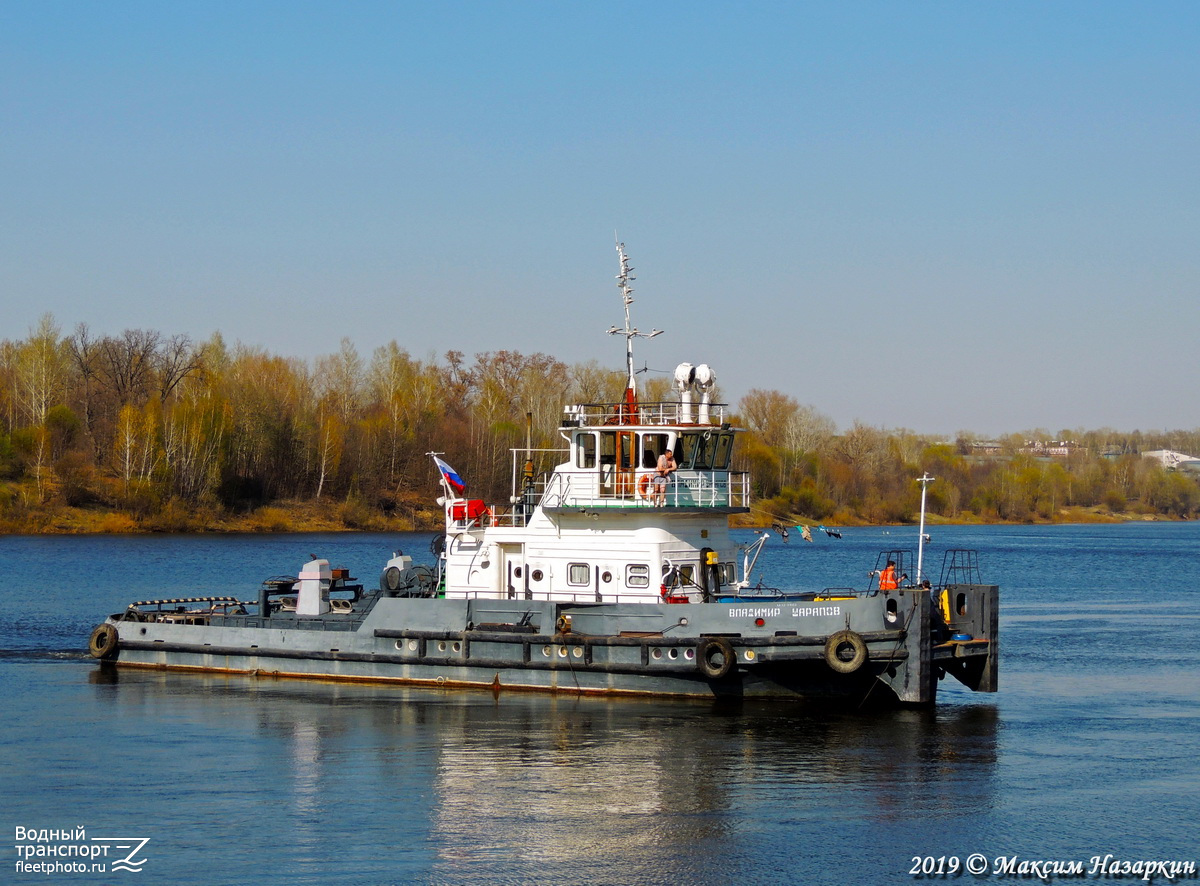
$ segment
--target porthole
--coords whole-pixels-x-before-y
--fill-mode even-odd
[[[583,654],[583,649],[580,647],[574,647],[572,650],[572,654],[574,658],[578,659],[582,658]]]
[[[661,648],[654,648],[651,653],[651,656],[656,660],[660,660],[663,656],[663,652]]]
[[[674,660],[678,659],[679,654],[679,650],[675,648],[671,648],[667,653],[670,660]]]
[[[604,583],[611,583],[613,577],[611,572],[607,571],[602,573],[601,578]]]
[[[440,652],[445,652],[447,648],[445,641],[439,641],[437,645],[437,650]]]
[[[456,641],[452,645],[452,650],[455,654],[461,652],[461,643]]]
[[[407,648],[411,651],[416,651],[418,648],[418,641],[414,639],[408,641]]]
[[[544,572],[540,569],[534,569],[531,573],[531,579],[536,582],[541,582],[544,577]]]
[[[692,648],[688,648],[684,650],[684,656],[688,661],[695,659],[695,650]]]
[[[542,647],[542,652],[543,656],[547,658],[551,656],[551,647],[547,645]]]
[[[566,647],[559,647],[557,651],[559,658],[566,658],[568,654],[568,651]]]

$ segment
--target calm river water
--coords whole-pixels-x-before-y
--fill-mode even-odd
[[[0,567],[8,578],[0,592],[0,785],[4,883],[332,884],[447,883],[879,884],[913,882],[914,857],[987,858],[989,873],[962,881],[1028,881],[993,871],[993,860],[1090,862],[1091,856],[1200,862],[1200,523],[1109,526],[934,528],[925,569],[935,577],[947,547],[976,548],[985,579],[1002,585],[1001,692],[978,696],[945,681],[936,711],[862,714],[783,705],[731,708],[702,703],[638,702],[396,688],[105,670],[81,653],[93,624],[137,598],[226,592],[249,598],[265,576],[296,572],[313,551],[373,584],[386,557],[398,546],[425,560],[429,535],[0,537]],[[817,534],[814,542],[771,540],[756,569],[768,584],[812,589],[863,583],[880,549],[915,547],[915,529],[849,529],[840,541]],[[141,872],[31,872],[18,869],[17,831],[86,829],[85,843],[143,839]]]

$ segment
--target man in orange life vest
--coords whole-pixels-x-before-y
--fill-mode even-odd
[[[879,590],[893,590],[897,589],[898,585],[895,568],[895,562],[892,560],[888,560],[884,570],[879,573]]]

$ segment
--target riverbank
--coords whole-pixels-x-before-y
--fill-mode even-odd
[[[154,513],[140,514],[109,509],[61,506],[23,509],[21,513],[0,515],[0,534],[19,535],[131,534],[146,533],[256,533],[368,531],[385,532],[434,531],[442,526],[440,509],[401,503],[388,512],[372,508],[355,501],[281,501],[243,512],[226,512],[211,508],[185,506],[173,501]]]
[[[398,502],[387,512],[353,501],[281,501],[236,514],[171,502],[155,513],[142,515],[110,509],[56,505],[31,508],[0,515],[0,535],[60,535],[174,533],[216,533],[351,532],[365,531],[384,532],[437,531],[443,527],[441,510],[425,501]],[[1102,507],[1061,508],[1054,518],[1019,521],[992,519],[975,515],[959,519],[931,513],[926,516],[926,525],[1030,525],[1095,524],[1162,521],[1179,522],[1179,517],[1135,512],[1114,512]],[[913,525],[917,522],[880,524],[853,518],[817,520],[794,514],[785,521],[757,509],[746,515],[735,515],[730,522],[734,528],[765,528],[782,521],[790,525],[835,525],[841,527],[887,525]]]

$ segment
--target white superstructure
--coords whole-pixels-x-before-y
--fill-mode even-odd
[[[622,403],[567,405],[560,432],[567,445],[555,467],[538,478],[517,469],[532,453],[514,450],[514,484],[511,502],[501,508],[457,495],[452,484],[443,480],[446,528],[443,592],[447,598],[480,597],[569,601],[621,602],[706,601],[736,580],[736,548],[728,534],[728,514],[749,511],[748,477],[732,468],[736,431],[726,420],[724,405],[710,402],[716,376],[706,364],[681,364],[675,373],[679,402],[639,402],[632,359],[632,339],[659,335],[661,330],[640,334],[630,323],[632,269],[619,243],[629,379]],[[667,449],[674,453],[677,468],[668,478],[664,494],[654,495],[658,461]],[[692,393],[701,396],[697,410]]]

